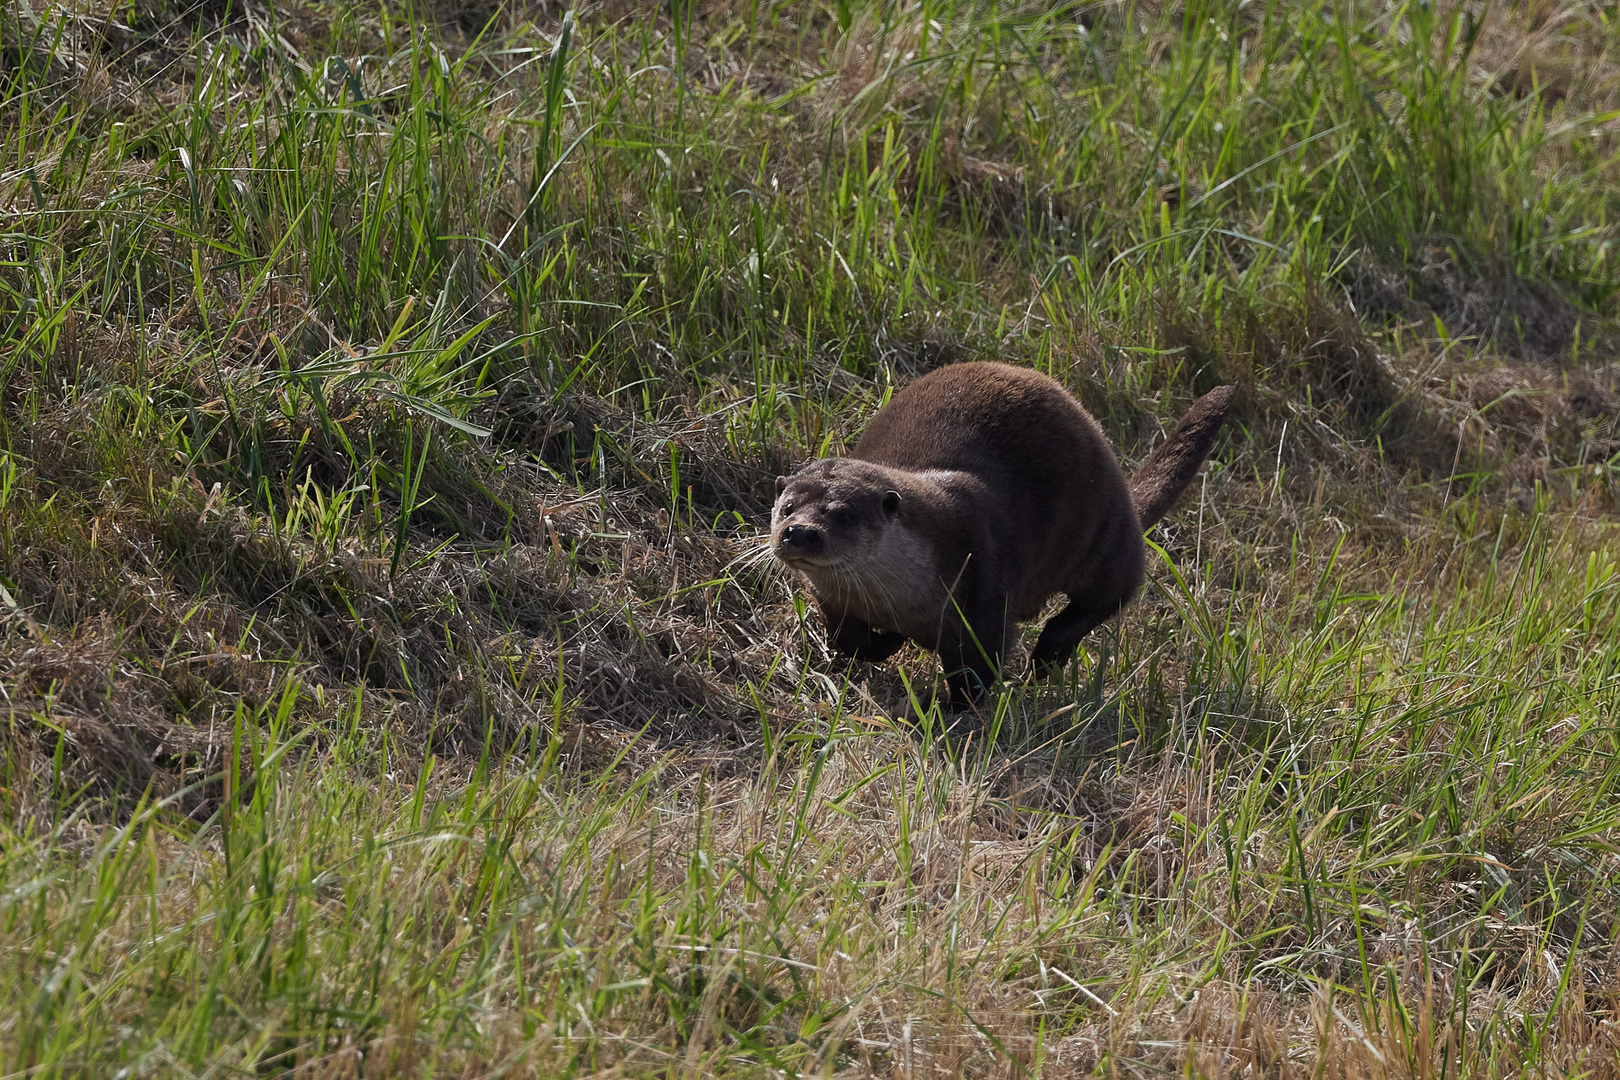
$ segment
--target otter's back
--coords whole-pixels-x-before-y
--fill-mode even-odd
[[[1011,482],[1015,488],[1068,487],[1074,480],[1086,487],[1120,475],[1111,450],[1095,423],[1066,389],[1046,374],[994,362],[970,362],[939,368],[901,390],[871,421],[850,456],[908,470],[950,469],[971,472],[988,482]]]

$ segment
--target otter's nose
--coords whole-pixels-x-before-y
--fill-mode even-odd
[[[821,548],[823,537],[819,530],[806,525],[791,525],[783,531],[780,541],[780,546],[811,554]]]

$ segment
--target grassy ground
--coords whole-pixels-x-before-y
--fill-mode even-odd
[[[369,5],[6,3],[0,14],[0,746],[0,1076],[785,1075],[1616,1076],[1620,1063],[1620,564],[1614,531],[1619,458],[1620,25],[1609,8],[1566,0],[1502,4],[744,2]],[[853,668],[830,659],[790,580],[753,560],[777,472],[845,446],[891,389],[940,362],[988,355],[1043,368],[1069,383],[1134,462],[1200,391],[1235,380],[1242,399],[1203,481],[1155,532],[1154,584],[1054,688],[1012,679],[995,694],[993,739],[965,747],[893,719],[936,670],[927,653]]]

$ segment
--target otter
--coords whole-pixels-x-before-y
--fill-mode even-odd
[[[1068,605],[1046,622],[1030,655],[1034,673],[1044,678],[1061,670],[1087,633],[1122,609],[1136,595],[1145,574],[1144,531],[1166,513],[1197,472],[1224,420],[1236,387],[1222,386],[1201,397],[1136,473],[1127,481],[1100,427],[1065,387],[1043,373],[1002,363],[970,361],[935,369],[901,391],[873,417],[849,457],[815,460],[790,477],[777,477],[769,547],[780,561],[804,575],[838,654],[880,663],[910,640],[941,654],[951,705],[973,705],[995,679],[1018,624],[1036,617],[1053,594],[1065,593]]]

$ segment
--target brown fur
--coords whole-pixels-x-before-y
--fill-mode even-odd
[[[1156,522],[1196,473],[1229,407],[1233,388],[1224,386],[1199,401],[1128,485],[1099,426],[1062,385],[1041,373],[998,363],[965,363],[937,369],[900,392],[874,417],[849,458],[816,460],[790,478],[780,478],[772,523],[772,550],[782,561],[806,574],[837,651],[860,659],[883,661],[909,639],[941,653],[953,700],[972,701],[993,681],[1017,624],[1037,616],[1052,593],[1063,592],[1070,603],[1044,625],[1031,659],[1042,673],[1060,670],[1089,631],[1123,607],[1138,590],[1144,574],[1143,515]]]
[[[1164,517],[1195,474],[1212,447],[1232,400],[1236,387],[1228,384],[1214,389],[1197,400],[1168,436],[1130,478],[1129,485],[1132,502],[1142,527],[1145,531]]]

